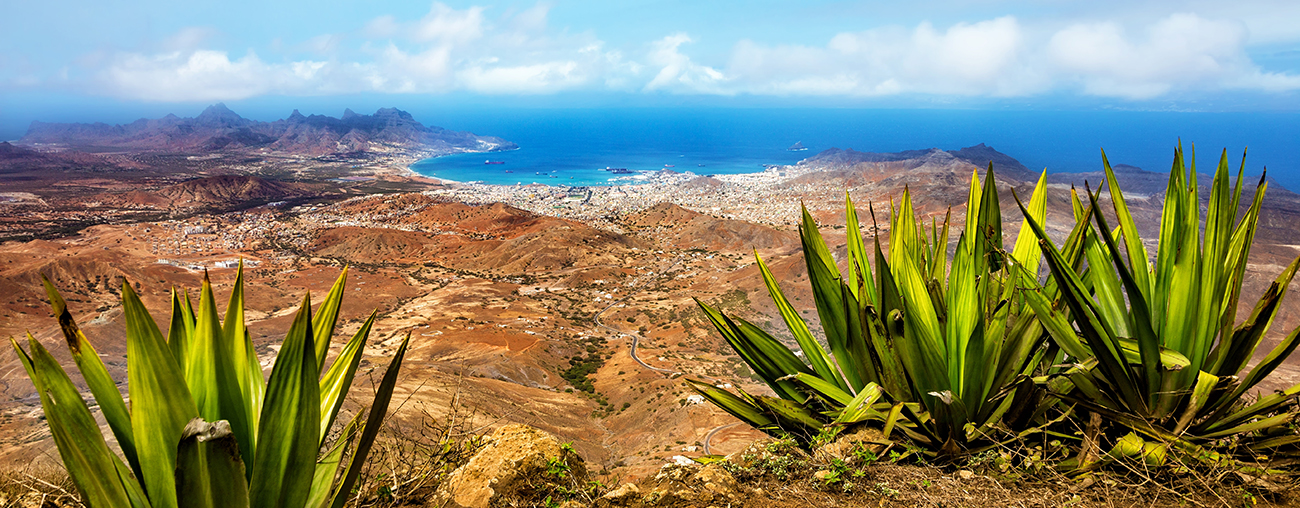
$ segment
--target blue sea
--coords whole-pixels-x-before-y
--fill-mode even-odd
[[[956,149],[983,143],[1013,157],[1031,169],[1058,172],[1099,171],[1103,148],[1112,164],[1128,164],[1152,171],[1167,171],[1180,138],[1187,149],[1196,144],[1200,172],[1212,172],[1224,148],[1235,171],[1247,147],[1246,174],[1257,176],[1267,166],[1270,179],[1294,191],[1300,189],[1300,113],[1235,113],[999,111],[943,110],[668,108],[624,109],[512,109],[415,113],[423,123],[501,137],[519,144],[519,150],[486,154],[464,154],[422,160],[411,168],[422,174],[460,182],[479,181],[491,184],[609,185],[615,176],[605,168],[625,168],[634,172],[667,169],[701,174],[731,174],[763,171],[765,164],[789,165],[831,147],[880,152],[933,148]],[[799,141],[808,151],[786,150]],[[488,165],[487,160],[505,163]]]

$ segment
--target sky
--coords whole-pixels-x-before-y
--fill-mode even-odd
[[[1300,111],[1300,3],[1293,0],[1087,1],[937,0],[932,2],[708,0],[501,2],[304,2],[132,0],[42,0],[10,3],[0,43],[0,130],[36,119],[63,121],[120,121],[172,112],[193,114],[215,101],[247,105],[248,117],[283,118],[286,102],[336,112],[345,104],[445,104],[451,106],[577,107],[598,106],[846,107],[1194,111]]]

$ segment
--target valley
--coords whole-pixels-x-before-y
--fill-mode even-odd
[[[66,153],[22,152],[26,169],[53,163],[75,165],[65,186],[45,189],[6,186],[6,195],[32,194],[0,203],[9,238],[0,248],[0,335],[18,337],[30,332],[67,365],[70,360],[41,288],[40,273],[50,276],[114,376],[125,387],[124,319],[116,298],[122,279],[133,285],[165,329],[171,288],[195,290],[206,271],[224,302],[241,259],[246,267],[248,327],[261,359],[272,357],[304,290],[321,299],[345,265],[350,273],[335,351],[372,311],[380,313],[353,394],[344,412],[361,409],[376,373],[406,334],[413,338],[393,404],[394,426],[419,426],[422,418],[464,414],[482,431],[510,423],[527,423],[569,441],[597,472],[625,479],[645,477],[677,457],[738,451],[762,435],[692,394],[683,381],[696,378],[760,393],[766,391],[697,309],[693,297],[739,314],[781,337],[783,328],[753,261],[755,253],[769,264],[795,306],[819,333],[796,228],[801,203],[817,218],[829,243],[844,253],[843,196],[850,193],[865,222],[864,239],[886,241],[890,203],[909,187],[921,220],[941,219],[955,203],[964,203],[975,159],[993,160],[1010,237],[1019,229],[1012,192],[1027,197],[1036,175],[1011,158],[982,145],[958,151],[924,150],[898,154],[828,153],[756,174],[706,177],[675,173],[643,185],[580,188],[446,184],[389,171],[354,168],[360,160],[381,160],[373,153],[323,157],[231,155],[198,160],[186,155],[182,172],[146,168],[97,176]],[[0,461],[12,464],[57,460],[32,387],[14,355],[0,355]],[[1300,253],[1294,222],[1300,215],[1300,198],[1282,188],[1271,188],[1243,290],[1243,314],[1277,273]],[[1159,176],[1134,169],[1121,173],[1121,186],[1143,196],[1130,200],[1144,237],[1153,239],[1160,212]],[[1069,225],[1069,188],[1097,175],[1055,174],[1049,178],[1048,231],[1062,239]],[[1291,288],[1283,312],[1257,358],[1300,322],[1300,300]],[[1300,382],[1300,365],[1286,365],[1265,385],[1272,390]],[[135,153],[97,156],[116,165],[176,156]],[[397,168],[402,160],[382,159]]]

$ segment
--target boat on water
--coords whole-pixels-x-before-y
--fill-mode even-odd
[[[484,164],[487,165],[502,165],[506,163],[503,161],[498,161],[486,160]]]
[[[503,172],[508,173],[514,173],[510,170],[506,170]]]
[[[610,173],[617,174],[632,174],[635,172],[625,168],[616,168],[608,167],[604,169]]]
[[[672,168],[676,166],[672,164],[671,164],[665,164],[664,167],[667,168]]]
[[[791,151],[805,151],[809,149],[803,145],[800,140],[786,150]]]

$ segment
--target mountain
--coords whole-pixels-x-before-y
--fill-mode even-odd
[[[238,175],[223,175],[193,180],[162,188],[156,193],[169,199],[178,206],[228,206],[251,201],[274,201],[304,195],[304,191],[290,184],[268,180],[254,176]]]
[[[192,152],[233,151],[260,149],[290,154],[317,155],[353,152],[387,152],[405,150],[430,150],[442,153],[499,151],[517,148],[515,144],[499,138],[449,130],[434,126],[426,127],[406,112],[393,108],[382,108],[372,115],[361,115],[347,109],[341,119],[320,115],[305,116],[296,110],[287,118],[271,122],[263,122],[244,118],[219,102],[193,118],[181,118],[170,114],[160,119],[142,119],[123,125],[33,122],[20,144],[62,144],[87,147],[123,148],[150,151]]]
[[[859,152],[852,149],[842,150],[838,148],[830,148],[798,163],[802,165],[823,166],[833,166],[837,165],[852,166],[862,163],[875,163],[932,160],[936,154],[947,154],[953,158],[967,162],[981,168],[986,168],[991,162],[997,174],[1024,180],[1036,179],[1037,175],[1011,156],[1001,153],[981,142],[977,145],[956,150],[943,151],[936,148],[925,150],[909,150],[891,153]]]

